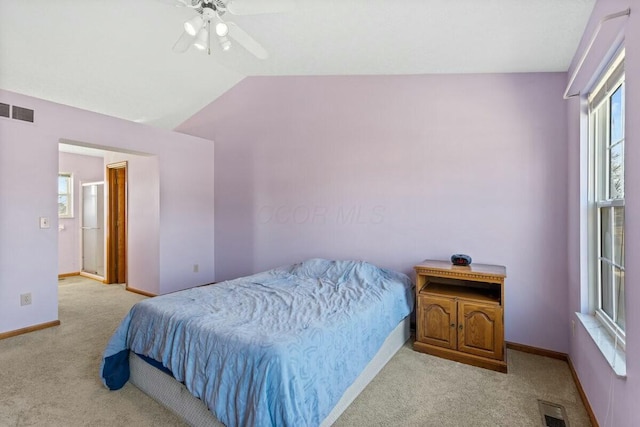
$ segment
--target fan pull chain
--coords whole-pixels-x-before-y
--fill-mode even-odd
[[[208,55],[211,55],[211,34],[210,25],[211,21],[209,20],[208,19],[207,24],[208,38],[207,47],[207,51]]]

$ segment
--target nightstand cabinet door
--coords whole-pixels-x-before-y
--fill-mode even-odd
[[[494,359],[502,360],[503,356],[503,340],[502,307],[497,305],[477,303],[460,299],[458,303],[458,350],[467,353]]]
[[[454,299],[426,294],[419,296],[420,300],[419,306],[420,310],[417,317],[419,324],[417,330],[419,334],[418,341],[437,346],[454,349],[456,348],[456,303]]]

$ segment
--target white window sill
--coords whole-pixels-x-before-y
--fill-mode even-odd
[[[576,312],[575,314],[604,356],[615,373],[618,378],[626,378],[626,358],[625,351],[615,345],[614,339],[604,328],[601,324],[594,316]]]

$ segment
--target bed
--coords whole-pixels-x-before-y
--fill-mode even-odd
[[[227,426],[329,426],[408,338],[408,316],[413,309],[414,293],[412,282],[406,275],[359,261],[311,260],[216,284],[190,289],[145,300],[135,305],[123,320],[106,347],[101,366],[102,382],[111,390],[119,389],[129,380],[179,414],[192,425],[210,425],[217,420]]]

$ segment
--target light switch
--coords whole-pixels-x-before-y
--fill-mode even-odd
[[[48,217],[40,217],[40,227],[41,229],[50,228],[50,222]]]

